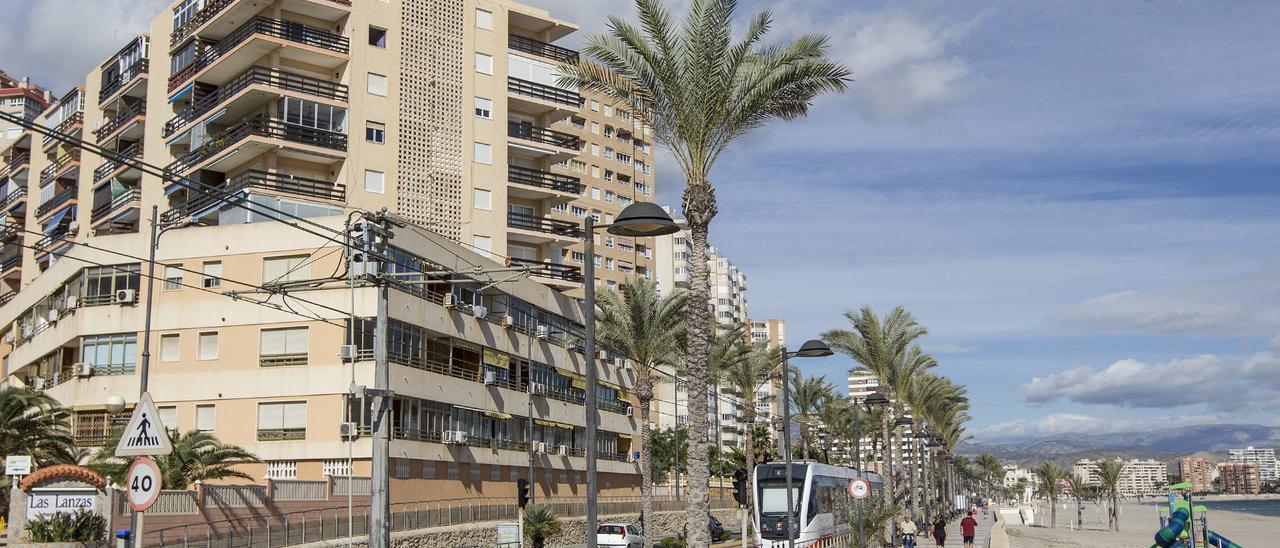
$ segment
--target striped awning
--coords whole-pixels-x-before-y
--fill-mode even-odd
[[[512,415],[495,411],[484,411],[483,414],[490,417],[505,420],[512,419],[513,417]]]

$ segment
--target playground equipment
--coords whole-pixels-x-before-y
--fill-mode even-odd
[[[1170,486],[1169,499],[1169,517],[1160,516],[1161,527],[1155,535],[1155,544],[1150,548],[1242,548],[1241,546],[1208,529],[1207,524],[1208,511],[1206,507],[1193,505],[1192,484],[1185,482]]]

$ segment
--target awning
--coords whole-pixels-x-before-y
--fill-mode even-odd
[[[478,344],[463,340],[459,339],[454,339],[452,342],[454,347],[459,348],[473,352],[478,353],[482,352],[482,347]]]
[[[453,409],[470,411],[482,414],[486,413],[488,411],[481,409],[475,408],[458,405],[453,405]]]
[[[184,96],[192,91],[194,86],[194,82],[185,87],[180,91],[173,95],[168,98],[168,103],[171,104],[182,98]]]
[[[483,414],[490,417],[505,420],[512,419],[513,417],[512,415],[495,411],[484,411]]]
[[[510,361],[510,357],[508,354],[489,348],[483,348],[483,358],[484,364],[505,369],[509,369]]]
[[[585,379],[581,378],[571,378],[571,387],[586,390],[586,383]]]
[[[619,385],[605,381],[597,381],[602,386],[616,390],[622,393],[623,388]]]
[[[48,235],[55,231],[59,227],[61,222],[69,215],[74,217],[76,209],[76,205],[71,206],[63,209],[54,215],[43,230],[44,234]]]
[[[534,423],[546,427],[553,427],[572,430],[574,428],[573,425],[566,424],[557,422],[540,419],[534,419]]]

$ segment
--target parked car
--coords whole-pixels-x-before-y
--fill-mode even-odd
[[[600,524],[597,529],[597,537],[596,542],[599,547],[624,547],[629,548],[636,547],[640,547],[644,545],[644,538],[637,526],[628,524]]]
[[[714,542],[722,538],[725,532],[724,528],[720,521],[714,516],[710,516],[709,521],[709,529],[710,537]]]

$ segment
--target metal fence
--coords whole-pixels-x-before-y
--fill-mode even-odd
[[[301,480],[274,480],[271,482],[272,488],[272,499],[279,501],[326,501],[329,497],[329,481]]]

